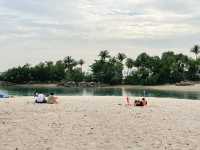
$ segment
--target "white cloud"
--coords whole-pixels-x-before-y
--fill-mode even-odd
[[[80,58],[86,51],[91,55],[88,59],[92,60],[95,53],[101,49],[107,48],[119,50],[122,49],[129,49],[125,51],[133,55],[138,53],[146,49],[156,49],[155,54],[161,49],[165,49],[169,48],[174,49],[182,49],[182,52],[186,52],[188,48],[200,40],[198,37],[200,31],[199,27],[200,23],[200,13],[199,11],[200,1],[196,0],[185,1],[177,0],[123,0],[65,0],[47,0],[43,1],[39,0],[0,0],[0,51],[5,50],[4,53],[10,52],[11,50],[18,54],[26,49],[28,51],[36,51],[32,57],[34,61],[38,54],[45,49],[46,53],[48,50],[52,55],[56,55],[62,57],[67,50],[67,55],[72,55]],[[25,62],[26,55],[22,53],[19,55],[14,56],[23,59],[19,63]],[[13,65],[17,63],[19,59],[13,59]],[[47,56],[44,58],[50,59],[53,57]],[[141,51],[137,52],[135,51],[141,48]],[[51,52],[55,50],[56,48],[58,52]],[[38,62],[42,60],[37,60]]]

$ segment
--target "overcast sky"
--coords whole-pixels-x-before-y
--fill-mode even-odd
[[[3,71],[10,67],[21,65],[26,63],[35,64],[45,60],[54,60],[61,59],[69,55],[77,59],[82,58],[87,61],[87,65],[93,61],[97,56],[98,52],[105,49],[109,50],[113,54],[120,52],[124,52],[130,57],[135,58],[140,52],[147,52],[152,55],[158,55],[165,51],[172,50],[188,54],[191,47],[195,44],[200,44],[200,0],[141,0],[0,0],[0,49],[1,55],[0,62],[0,71]]]

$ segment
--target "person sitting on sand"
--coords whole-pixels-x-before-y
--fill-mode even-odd
[[[143,96],[142,101],[144,106],[148,105],[147,104],[147,101]]]
[[[47,102],[46,98],[44,94],[40,93],[41,94],[37,94],[35,101],[35,103],[47,103]]]
[[[47,103],[50,104],[57,104],[59,102],[57,100],[58,98],[54,96],[54,93],[50,93],[49,97],[48,95]]]
[[[135,100],[134,102],[134,106],[146,106],[147,105],[147,101],[144,97],[140,100]]]

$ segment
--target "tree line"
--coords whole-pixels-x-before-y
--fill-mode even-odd
[[[200,59],[197,57],[200,52],[200,47],[196,44],[191,50],[195,55],[195,59],[191,58],[186,55],[180,54],[176,54],[172,51],[162,53],[161,57],[157,56],[151,56],[146,53],[142,53],[136,57],[136,59],[129,58],[123,53],[118,53],[117,56],[111,56],[109,51],[105,50],[100,52],[98,56],[98,59],[94,60],[94,63],[90,65],[90,72],[84,72],[82,68],[85,63],[84,59],[76,60],[69,56],[65,57],[63,60],[59,60],[55,62],[50,61],[42,62],[34,66],[27,64],[9,69],[0,75],[0,80],[2,80],[19,84],[26,83],[47,83],[72,81],[79,82],[83,81],[90,82],[96,82],[113,85],[120,84],[147,85],[154,85],[159,84],[174,83],[187,80],[194,81],[200,80]]]

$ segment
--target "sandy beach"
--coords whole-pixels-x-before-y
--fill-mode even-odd
[[[200,101],[180,100],[165,98],[149,98],[149,105],[146,107],[129,107],[125,106],[124,97],[62,97],[59,97],[60,103],[56,105],[40,104],[33,104],[33,97],[21,97],[11,98],[4,101],[0,100],[0,150],[200,150]]]

